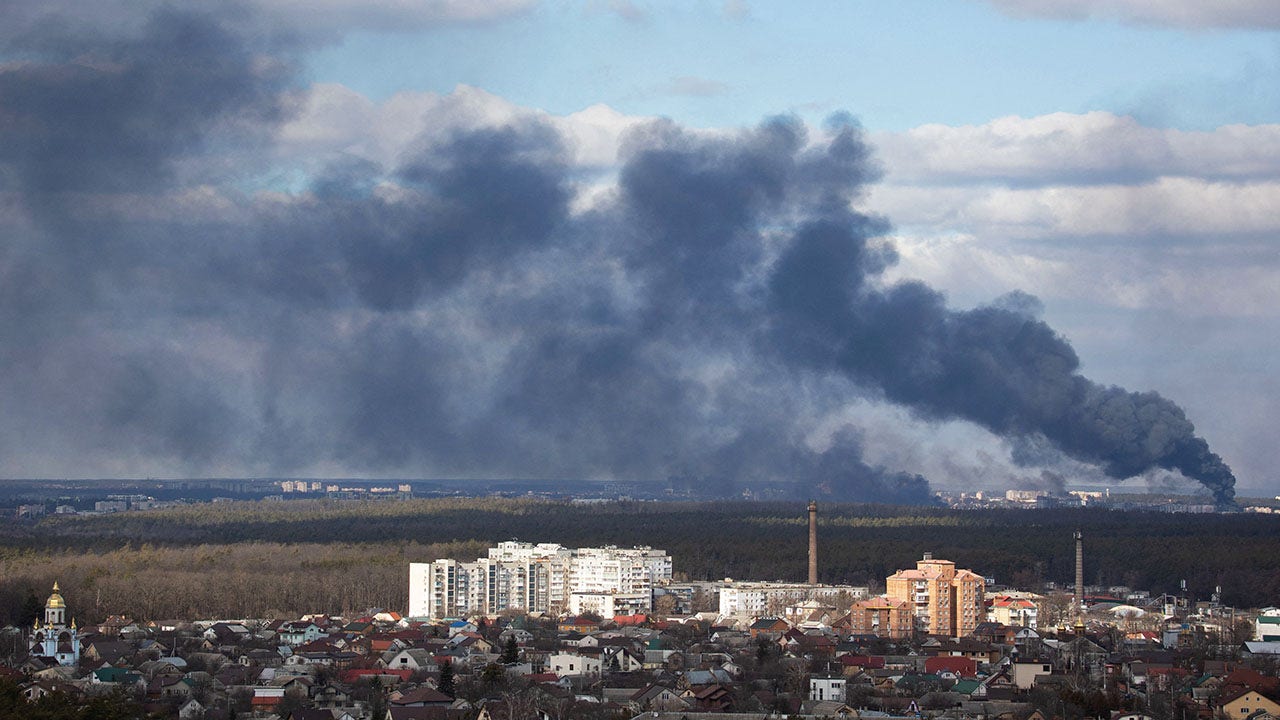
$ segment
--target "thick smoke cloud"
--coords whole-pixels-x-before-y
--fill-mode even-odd
[[[0,252],[3,389],[12,400],[0,422],[0,449],[7,474],[320,474],[479,477],[614,477],[732,491],[769,482],[845,500],[929,502],[926,479],[867,463],[857,428],[823,426],[853,398],[870,396],[903,405],[925,420],[967,419],[1003,436],[1033,439],[1122,478],[1156,467],[1179,470],[1230,501],[1232,477],[1176,406],[1159,396],[1100,386],[1080,376],[1075,353],[1036,314],[1035,299],[1020,294],[972,311],[949,310],[940,294],[918,283],[887,284],[878,276],[896,261],[884,221],[849,209],[876,171],[856,124],[837,116],[818,138],[790,118],[731,135],[696,134],[664,121],[630,135],[615,186],[586,210],[574,205],[580,182],[563,137],[535,119],[474,128],[422,143],[391,166],[335,157],[299,191],[274,184],[260,152],[292,104],[289,48],[256,44],[205,16],[165,10],[129,36],[87,47],[58,34],[28,39],[27,61],[0,68],[0,229],[8,239]]]
[[[882,269],[880,256],[869,256],[860,218],[854,216],[843,222],[810,221],[797,232],[794,244],[782,255],[770,286],[781,317],[776,322],[777,347],[794,349],[796,357],[816,367],[835,369],[930,418],[970,420],[1002,436],[1042,436],[1071,458],[1099,466],[1111,477],[1123,479],[1156,467],[1177,471],[1209,488],[1218,503],[1230,504],[1234,497],[1234,477],[1218,455],[1211,453],[1179,406],[1155,393],[1137,393],[1097,384],[1077,374],[1079,360],[1067,342],[1031,313],[1036,305],[1025,298],[1007,298],[999,305],[958,312],[947,309],[941,294],[912,281],[884,288],[867,285],[867,276]]]

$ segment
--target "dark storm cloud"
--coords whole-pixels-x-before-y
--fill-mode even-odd
[[[750,131],[710,137],[658,122],[629,137],[615,193],[589,210],[573,213],[574,177],[563,140],[534,119],[474,128],[417,147],[389,167],[334,157],[304,192],[250,194],[242,189],[258,162],[244,150],[269,136],[289,105],[288,48],[255,47],[233,28],[198,14],[162,11],[125,38],[80,48],[57,33],[27,40],[35,59],[0,69],[0,174],[19,211],[0,215],[10,239],[0,256],[4,285],[5,385],[18,399],[3,427],[25,412],[48,431],[26,458],[65,458],[58,467],[135,467],[253,473],[328,472],[489,477],[607,476],[687,484],[724,493],[761,482],[787,482],[800,492],[853,500],[928,502],[926,480],[867,463],[856,429],[819,426],[857,395],[902,403],[927,420],[964,419],[1011,438],[1042,438],[1059,451],[1121,477],[1156,467],[1178,469],[1230,500],[1230,476],[1175,405],[1157,396],[1099,386],[1079,376],[1076,355],[1037,315],[1038,301],[1021,293],[970,311],[950,311],[939,293],[919,283],[884,284],[879,275],[897,260],[882,220],[852,212],[848,203],[878,174],[855,123],[837,117],[816,142],[796,119],[771,120]]]
[[[243,149],[266,142],[273,121],[281,116],[286,74],[281,60],[267,60],[233,33],[203,15],[160,10],[144,23],[136,36],[100,37],[85,34],[86,28],[47,18],[36,26],[43,31],[8,39],[2,52],[17,59],[0,68],[0,193],[9,200],[0,219],[6,236],[0,254],[4,274],[0,298],[0,325],[9,342],[2,352],[11,357],[46,347],[52,336],[76,332],[121,284],[137,290],[138,275],[171,278],[196,269],[200,262],[170,234],[175,230],[136,217],[160,196],[186,184],[229,178],[226,166],[204,157],[213,142],[231,138]],[[206,238],[190,238],[192,246]]]
[[[242,39],[205,17],[166,10],[153,15],[138,38],[102,40],[63,32],[19,39],[22,61],[0,72],[0,132],[6,140],[0,147],[0,162],[5,166],[4,189],[21,189],[28,199],[48,199],[51,194],[101,191],[134,192],[154,190],[172,181],[175,160],[198,151],[220,129],[239,124],[238,143],[250,139],[245,131],[279,116],[284,67],[259,57]]]
[[[216,461],[231,447],[226,429],[239,424],[235,410],[227,405],[216,384],[212,379],[191,374],[183,357],[148,356],[124,358],[109,374],[102,417],[120,438],[126,438],[131,450],[178,458],[192,466]]]

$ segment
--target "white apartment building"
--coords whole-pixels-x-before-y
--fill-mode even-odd
[[[663,551],[646,547],[626,549],[609,546],[600,548],[586,548],[575,551],[570,568],[570,581],[573,593],[616,593],[631,594],[641,592],[651,592],[653,586],[672,577],[671,558]]]
[[[727,579],[719,594],[719,612],[721,616],[760,617],[770,615],[781,615],[786,608],[807,600],[813,600],[836,607],[844,607],[868,596],[870,590],[865,586],[825,585],[812,585],[801,583],[755,582],[738,582]]]
[[[460,617],[476,614],[491,615],[509,609],[559,614],[571,609],[571,601],[575,593],[590,596],[587,605],[616,609],[617,614],[638,607],[636,597],[644,598],[637,611],[651,610],[652,589],[655,584],[670,580],[672,575],[671,559],[665,552],[647,547],[631,548],[612,547],[573,549],[550,543],[535,544],[510,541],[489,549],[488,556],[471,562],[443,559],[428,563],[410,563],[408,615],[415,617]],[[599,598],[609,594],[620,595],[618,602],[606,602]]]
[[[569,593],[569,572],[574,550],[555,543],[543,543],[535,544],[516,541],[505,541],[488,550],[488,558],[492,561],[522,566],[532,583],[524,604],[516,606],[545,612],[560,613],[564,611],[566,599]]]
[[[618,615],[632,615],[647,612],[652,609],[652,592],[625,593],[621,592],[572,592],[569,601],[569,612],[574,615],[579,615],[585,612],[592,612],[604,619],[610,619]]]
[[[477,592],[484,573],[476,563],[463,563],[450,559],[443,559],[428,563],[410,563],[409,612],[411,616],[454,617],[466,615],[469,608],[480,603],[480,597]]]

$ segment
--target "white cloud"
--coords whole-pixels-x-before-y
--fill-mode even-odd
[[[1257,28],[1280,29],[1280,5],[1272,0],[987,0],[996,8],[1011,15],[1022,17],[1044,17],[1077,20],[1091,18],[1109,19],[1132,23],[1193,28]]]
[[[557,128],[567,140],[574,164],[590,168],[608,167],[616,163],[620,137],[629,129],[652,118],[625,115],[605,105],[595,105],[563,117],[520,106],[475,87],[460,85],[452,93],[401,92],[378,104],[342,85],[320,84],[311,87],[299,100],[296,115],[280,130],[280,155],[297,161],[346,153],[391,166],[401,154],[420,143],[435,143],[462,129],[499,126],[522,119],[539,119]]]
[[[953,301],[964,307],[982,303],[1013,290],[1030,291],[1048,300],[1051,307],[1067,304],[1085,304],[1123,311],[1162,310],[1193,316],[1269,317],[1280,307],[1280,263],[1255,261],[1252,253],[1208,248],[1142,250],[1121,246],[1060,245],[1043,251],[974,235],[895,235],[892,239],[901,254],[901,262],[889,274],[889,280],[914,278],[949,291]]]
[[[889,217],[898,225],[912,228],[931,227],[983,236],[1023,240],[1057,240],[1070,237],[1094,240],[1107,237],[1125,238],[1128,243],[1141,244],[1144,237],[1170,239],[1207,236],[1253,236],[1280,233],[1280,216],[1273,210],[1280,201],[1280,181],[1235,182],[1169,177],[1140,185],[1103,184],[1090,186],[1064,185],[1024,188],[995,185],[941,188],[886,184],[871,188],[866,206]]]
[[[1125,182],[1140,182],[1171,174],[1209,178],[1280,178],[1280,125],[1228,125],[1208,131],[1187,131],[1147,127],[1133,118],[1100,111],[1081,114],[1057,113],[1030,118],[1004,117],[984,124],[955,127],[935,124],[921,126],[901,133],[877,133],[872,139],[892,181],[909,181],[933,184],[994,181],[1023,184]]]
[[[1198,133],[1147,127],[1132,118],[1099,112],[996,119],[983,125],[958,127],[928,125],[904,132],[876,134],[872,139],[887,171],[886,181],[871,188],[864,202],[867,209],[887,216],[899,228],[894,239],[903,259],[891,278],[916,277],[947,291],[961,305],[972,305],[1013,289],[1029,290],[1054,304],[1111,308],[1115,312],[1176,312],[1187,316],[1273,317],[1280,306],[1280,256],[1275,252],[1280,220],[1280,125],[1226,126]]]
[[[654,118],[641,116],[628,116],[606,105],[597,104],[563,117],[551,116],[551,120],[569,138],[578,163],[593,167],[606,167],[616,163],[622,136],[629,130],[640,124],[651,122]]]
[[[1154,182],[1139,186],[1103,185],[1084,187],[1062,186],[1032,189],[997,189],[970,205],[964,213],[970,222],[1003,227],[1022,237],[1084,236],[1166,237],[1266,233],[1280,232],[1280,217],[1274,211],[1280,201],[1280,182],[1244,183],[1206,181],[1192,178],[1162,178]]]

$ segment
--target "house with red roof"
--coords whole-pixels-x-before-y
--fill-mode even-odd
[[[388,706],[393,707],[449,707],[454,702],[453,698],[435,689],[425,686],[421,686],[410,690],[393,692],[388,698]]]
[[[977,676],[978,661],[971,657],[955,656],[943,656],[926,657],[924,665],[925,672],[929,674],[937,674],[941,676],[948,672],[958,678],[973,678]]]

